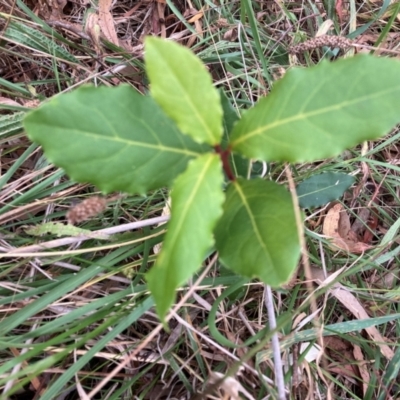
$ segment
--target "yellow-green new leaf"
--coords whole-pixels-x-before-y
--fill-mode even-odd
[[[151,83],[151,95],[163,109],[176,123],[182,132],[189,135],[196,141],[200,143],[206,143],[213,146],[219,143],[222,137],[222,109],[218,92],[213,86],[211,77],[204,65],[190,50],[170,40],[164,40],[154,37],[148,37],[145,41],[145,54],[146,70]]]
[[[172,191],[171,198],[172,202],[171,219],[168,225],[168,230],[161,251],[155,264],[147,275],[148,286],[155,300],[157,312],[162,321],[174,301],[176,289],[190,278],[200,266],[208,249],[213,245],[213,231],[218,220],[222,213],[222,206],[224,199],[224,194],[222,190],[223,178],[221,162],[217,154],[210,153],[201,156],[190,162],[187,170],[176,179]]]

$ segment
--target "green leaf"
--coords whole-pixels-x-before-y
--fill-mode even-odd
[[[222,144],[228,144],[229,135],[232,131],[234,126],[240,118],[240,117],[232,105],[224,90],[220,89],[219,92],[222,110],[223,110],[223,126],[224,134],[222,140]]]
[[[192,276],[200,266],[208,249],[213,245],[213,230],[219,217],[222,213],[222,204],[224,200],[224,195],[222,190],[223,178],[221,163],[218,155],[210,153],[190,162],[188,169],[175,180],[171,196],[172,203],[171,218],[168,224],[168,230],[160,253],[155,264],[147,275],[148,286],[155,299],[157,312],[162,320],[175,299],[175,290]]]
[[[211,77],[204,65],[190,50],[169,40],[164,40],[154,37],[147,37],[145,41],[145,54],[146,70],[151,83],[151,94],[164,110],[177,124],[181,131],[189,135],[197,142],[215,145],[220,142],[222,135],[222,110],[218,92],[213,86]]]
[[[283,79],[276,83],[270,95],[258,102],[255,107],[248,111],[236,125],[231,137],[232,149],[249,157],[269,161],[278,161],[299,162],[310,161],[338,155],[345,149],[363,141],[377,138],[387,133],[400,119],[400,62],[394,59],[378,58],[368,55],[362,55],[351,58],[343,59],[332,63],[324,62],[317,66],[305,69],[295,68],[287,72]]]
[[[184,171],[189,160],[208,150],[207,146],[197,144],[187,136],[180,133],[173,122],[166,116],[152,98],[143,96],[128,86],[123,85],[116,87],[83,87],[73,92],[58,96],[31,113],[25,118],[24,125],[29,137],[43,146],[46,156],[56,165],[63,168],[77,182],[90,182],[96,185],[104,192],[121,191],[132,193],[144,193],[149,190],[169,185],[178,174]]]
[[[219,252],[221,262],[227,267],[237,273],[250,278],[257,277],[267,284],[275,287],[279,286],[288,280],[295,269],[300,255],[300,247],[291,195],[285,188],[273,182],[260,179],[246,180],[240,178],[236,181],[231,183],[227,191],[223,216],[219,221],[215,233],[216,247]]]
[[[326,204],[341,197],[348,188],[354,183],[355,179],[353,176],[343,173],[337,173],[329,172],[312,176],[299,184],[296,189],[299,200],[300,207],[305,208],[318,207]]]

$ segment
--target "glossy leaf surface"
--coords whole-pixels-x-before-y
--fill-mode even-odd
[[[197,142],[215,145],[220,142],[222,135],[222,109],[218,92],[213,86],[211,77],[204,65],[190,50],[170,40],[164,40],[154,37],[147,37],[145,41],[145,54],[146,70],[151,83],[151,94],[164,110],[177,124],[180,130],[189,135]]]
[[[185,169],[189,160],[208,150],[207,146],[197,144],[187,136],[179,132],[175,125],[152,99],[141,95],[128,86],[123,85],[118,87],[83,87],[70,93],[58,96],[31,113],[25,118],[24,125],[30,139],[42,145],[49,160],[66,171],[71,178],[79,182],[91,182],[105,192],[120,191],[131,193],[144,193],[149,190],[169,185],[177,175]]]
[[[393,59],[379,58],[368,55],[362,55],[333,62],[323,62],[317,66],[305,69],[293,68],[275,85],[270,95],[260,101],[244,115],[235,127],[231,139],[233,150],[252,158],[268,161],[308,162],[338,155],[345,149],[353,146],[363,141],[377,138],[389,132],[400,120],[400,61]]]
[[[251,278],[258,277],[265,283],[276,287],[287,281],[295,269],[300,255],[300,248],[291,195],[284,187],[272,182],[260,179],[246,180],[240,178],[236,181],[231,183],[227,191],[223,216],[219,221],[215,232],[216,246],[223,264],[238,274]]]
[[[176,179],[172,191],[171,198],[172,202],[171,219],[168,224],[168,230],[160,253],[155,264],[147,275],[148,286],[155,299],[157,312],[162,320],[174,301],[176,289],[187,281],[200,267],[208,249],[213,245],[213,231],[216,223],[222,212],[222,204],[224,200],[224,194],[222,190],[223,178],[221,163],[218,155],[210,153],[190,162],[187,170]]]

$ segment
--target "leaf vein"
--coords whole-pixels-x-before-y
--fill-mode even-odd
[[[299,112],[295,115],[281,120],[276,120],[270,123],[257,128],[251,131],[244,135],[242,135],[232,142],[232,146],[236,146],[240,143],[245,141],[255,136],[261,135],[267,131],[299,120],[308,120],[312,117],[325,114],[333,111],[340,110],[344,109],[349,106],[354,106],[362,102],[371,100],[400,90],[400,86],[395,87],[390,89],[383,90],[371,95],[371,94],[359,97],[354,100],[348,100],[326,107],[316,110],[311,111],[307,113]]]

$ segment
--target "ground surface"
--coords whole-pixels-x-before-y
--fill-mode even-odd
[[[121,399],[278,398],[274,382],[274,364],[269,339],[258,343],[256,334],[268,326],[264,285],[253,281],[226,294],[241,279],[222,268],[214,256],[205,261],[206,277],[181,289],[180,294],[191,294],[169,322],[169,333],[160,328],[142,276],[154,262],[153,246],[159,242],[162,228],[152,226],[117,234],[111,240],[77,239],[74,232],[63,230],[57,232],[28,230],[48,222],[65,223],[67,213],[80,201],[100,195],[94,186],[72,183],[67,175],[47,162],[40,149],[26,138],[20,123],[26,111],[52,96],[87,83],[106,86],[127,83],[144,93],[148,84],[143,69],[143,39],[147,34],[171,38],[191,48],[207,64],[216,85],[224,90],[235,108],[246,109],[271,90],[274,82],[293,66],[310,66],[328,59],[372,51],[379,55],[398,57],[400,8],[397,2],[326,1],[322,2],[265,1],[213,2],[206,0],[168,1],[54,0],[24,1],[0,0],[0,149],[1,155],[0,208],[0,399]],[[318,208],[306,215],[306,238],[315,285],[311,297],[318,309],[313,315],[302,269],[289,285],[273,293],[284,365],[287,399],[394,399],[400,397],[398,340],[400,336],[397,243],[397,233],[384,250],[376,247],[399,218],[399,161],[398,130],[382,140],[368,143],[322,163],[294,166],[293,174],[297,183],[317,171],[344,172],[354,175],[356,182],[342,198],[338,210],[347,213],[355,241],[372,247],[372,252],[334,251],[324,237],[323,221],[329,207]],[[162,214],[169,192],[161,190],[142,196],[109,195],[105,209],[77,226],[92,231],[142,221]],[[342,50],[325,47],[289,53],[290,48],[322,34],[351,38],[358,46]],[[392,315],[392,321],[363,330],[358,320]],[[287,184],[283,164],[268,165],[269,178]],[[228,372],[231,377],[219,392],[210,389],[210,384]],[[321,271],[338,274],[328,286]],[[263,167],[255,163],[252,174],[261,175]],[[31,245],[29,252],[17,254],[16,249]],[[316,329],[312,322],[317,319],[324,328]],[[336,323],[334,336],[328,328]]]

